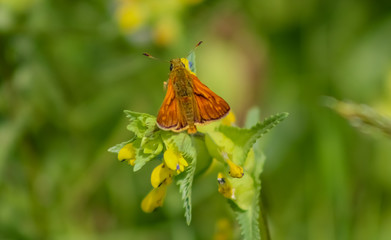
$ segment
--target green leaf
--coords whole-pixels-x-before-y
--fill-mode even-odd
[[[163,150],[163,141],[161,137],[161,130],[158,130],[154,128],[152,128],[146,131],[144,136],[141,140],[141,148],[143,148],[144,153],[153,154],[157,155],[158,154]]]
[[[154,141],[149,141],[145,143],[142,145],[143,151],[146,154],[152,154],[156,155],[162,152],[163,148],[163,144],[162,141],[156,140]]]
[[[128,118],[129,118],[130,122],[127,127],[127,129],[135,134],[138,138],[143,138],[141,137],[147,136],[157,129],[156,123],[156,119],[154,116],[144,113],[140,113],[127,110],[124,111],[124,112]]]
[[[140,140],[139,138],[136,142],[140,141],[140,144],[138,148],[137,148],[135,164],[134,169],[133,169],[135,172],[141,169],[146,163],[150,161],[156,157],[162,152],[163,148],[163,142],[158,131],[148,137],[144,137]]]
[[[117,144],[114,146],[109,148],[108,151],[109,152],[113,153],[118,154],[119,152],[126,144],[131,143],[137,141],[136,139],[137,139],[135,134],[132,134],[132,137],[127,141]]]
[[[189,166],[187,166],[184,172],[180,174],[177,178],[177,184],[179,188],[182,198],[185,211],[185,216],[187,224],[190,225],[192,216],[191,192],[197,161],[196,154],[196,150],[192,141],[192,137],[185,133],[178,133],[164,132],[167,134],[162,135],[163,139],[166,144],[174,144],[181,153],[187,162],[188,162]]]
[[[149,161],[150,161],[159,155],[163,149],[163,144],[160,135],[160,131],[156,125],[156,118],[152,115],[125,110],[124,112],[130,121],[127,127],[128,130],[134,133],[138,140],[136,141],[139,143],[137,147],[135,165],[133,169],[135,171],[139,170]]]
[[[242,210],[246,210],[250,209],[255,194],[256,194],[254,186],[254,181],[252,176],[247,172],[245,172],[242,178],[236,178],[228,177],[229,180],[234,191],[235,199],[232,201]]]
[[[245,122],[244,127],[246,128],[250,128],[260,121],[260,109],[257,107],[252,107],[247,113]]]
[[[196,150],[197,162],[195,175],[198,176],[202,174],[209,168],[213,161],[212,157],[209,153],[205,143],[205,135],[203,134],[196,135],[198,134],[192,136],[194,146]]]
[[[232,153],[232,161],[237,164],[242,165],[244,162],[250,149],[256,141],[258,139],[268,132],[280,122],[285,119],[288,115],[288,113],[280,113],[265,119],[262,123],[258,123],[250,129],[246,129],[230,126],[221,125],[218,130],[228,138],[230,139],[236,144]]]
[[[131,143],[134,139],[133,137],[131,140],[124,142],[118,144],[114,146],[109,148],[108,150],[109,152],[118,154],[119,152],[126,144]]]
[[[233,209],[241,229],[241,234],[244,240],[257,240],[261,239],[261,232],[267,232],[266,226],[264,224],[260,224],[259,218],[261,215],[259,203],[261,188],[261,182],[260,175],[262,171],[265,158],[263,154],[261,155],[255,155],[256,164],[255,165],[254,174],[250,177],[252,177],[254,181],[254,185],[252,190],[256,194],[253,194],[249,208],[246,211],[238,207],[235,202],[230,200],[231,206]],[[236,192],[237,195],[245,193],[248,186],[243,185],[243,189],[237,189]]]
[[[232,139],[228,138],[222,133],[221,132],[213,130],[205,134],[205,143],[209,153],[213,157],[222,162],[224,162],[225,161],[222,154],[223,152],[232,154],[236,146]],[[228,156],[231,157],[233,156]]]
[[[146,154],[142,148],[138,148],[136,152],[136,157],[135,164],[133,170],[135,172],[141,169],[145,164],[153,159],[158,155],[154,154]]]
[[[242,237],[243,235],[243,240],[257,240],[261,239],[260,236],[260,232],[258,224],[259,212],[258,194],[256,194],[253,199],[253,203],[251,206],[248,210],[244,211],[238,208],[233,207],[236,217],[237,220],[240,226],[241,232]],[[256,191],[260,191],[260,187],[255,189]]]

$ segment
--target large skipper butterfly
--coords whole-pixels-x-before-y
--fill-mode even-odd
[[[196,75],[190,69],[189,61],[185,58],[178,58],[170,60],[170,70],[169,79],[167,85],[167,92],[157,117],[157,123],[158,127],[164,130],[171,130],[175,132],[179,132],[187,130],[190,135],[197,132],[196,125],[203,125],[222,118],[226,116],[230,109],[228,103],[212,91],[200,81]],[[153,58],[155,58],[145,52],[144,55]],[[195,46],[197,47],[203,42],[200,42]]]

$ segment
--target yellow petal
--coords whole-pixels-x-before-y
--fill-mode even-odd
[[[139,29],[146,20],[147,16],[147,13],[141,4],[133,3],[131,3],[127,2],[129,3],[124,3],[120,5],[116,12],[116,16],[120,29],[125,33],[131,33]]]
[[[230,199],[234,199],[235,198],[233,188],[232,190],[232,186],[228,179],[224,177],[225,176],[221,173],[218,173],[218,177],[217,179],[219,186],[218,184],[218,189],[219,193],[220,193],[226,198]]]
[[[186,166],[187,168],[188,164],[186,160],[182,157],[179,159],[179,168],[178,172],[179,171],[178,173],[183,172]]]
[[[164,160],[167,166],[172,170],[177,171],[178,175],[181,172],[183,172],[185,167],[189,165],[188,164],[186,160],[183,157],[181,153],[175,150],[175,148],[168,148],[166,152],[164,154]]]
[[[129,165],[134,166],[135,164],[135,159],[128,159],[127,161]]]
[[[165,150],[164,156],[164,160],[166,164],[169,168],[173,170],[177,170],[177,165],[179,161],[180,156],[178,156],[178,155],[172,148],[168,148],[166,152]]]
[[[128,160],[128,161],[131,165],[132,163],[131,159],[132,160],[135,160],[135,150],[132,144],[133,143],[128,143],[130,144],[127,144],[119,151],[118,156],[118,160],[121,161]],[[133,165],[134,165],[134,161],[133,161]]]
[[[230,172],[229,173],[231,177],[236,178],[242,178],[244,174],[243,169],[242,167],[235,164],[231,161],[232,160],[227,159],[227,162],[230,168]]]
[[[166,182],[171,182],[172,178],[173,171],[163,164],[163,163],[154,168],[153,172],[152,170],[151,179],[151,183],[154,188],[156,188],[160,186],[163,182],[168,181]]]
[[[141,208],[144,212],[149,213],[150,213],[156,209],[158,207],[162,206],[164,201],[165,196],[166,194],[167,184],[162,184],[160,187],[152,189],[148,194],[143,200],[141,204]]]
[[[185,167],[189,166],[188,165],[187,161],[182,157],[179,159],[179,164],[184,166]]]
[[[235,123],[236,119],[236,118],[232,111],[230,111],[226,117],[222,119],[222,122],[220,122],[224,125],[231,126]]]

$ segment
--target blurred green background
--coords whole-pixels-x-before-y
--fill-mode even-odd
[[[164,207],[149,215],[140,211],[140,202],[151,188],[149,180],[154,163],[134,174],[131,167],[118,162],[115,155],[106,151],[110,147],[129,138],[123,109],[156,114],[164,97],[163,82],[168,79],[169,65],[143,57],[141,52],[148,52],[162,59],[185,57],[199,40],[205,42],[197,51],[198,78],[230,103],[239,125],[243,123],[247,110],[253,106],[260,106],[263,117],[279,112],[290,112],[290,117],[261,140],[267,157],[262,178],[263,197],[272,239],[391,239],[391,140],[381,135],[367,135],[358,131],[342,118],[322,104],[322,95],[369,104],[384,114],[391,114],[391,2],[363,0],[300,0],[250,0],[246,1],[200,0],[116,0],[53,1],[45,0],[0,0],[0,239],[213,239],[222,221],[233,227],[233,237],[238,238],[237,227],[225,200],[217,193],[216,175],[211,174],[198,178],[193,189],[193,220],[190,227],[186,226],[178,190],[175,186],[170,187]]]

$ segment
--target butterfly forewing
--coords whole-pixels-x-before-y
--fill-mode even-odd
[[[166,95],[164,99],[161,107],[158,114],[157,119],[158,126],[163,129],[175,131],[179,131],[183,130],[186,124],[185,120],[182,115],[182,111],[180,109],[179,103],[177,98],[176,98],[172,83],[172,79],[169,79],[169,82],[168,82]]]
[[[195,123],[202,124],[212,121],[217,120],[225,116],[229,112],[230,108],[227,102],[212,91],[205,85],[194,75],[192,75],[193,83],[194,97],[198,112],[195,117]]]

